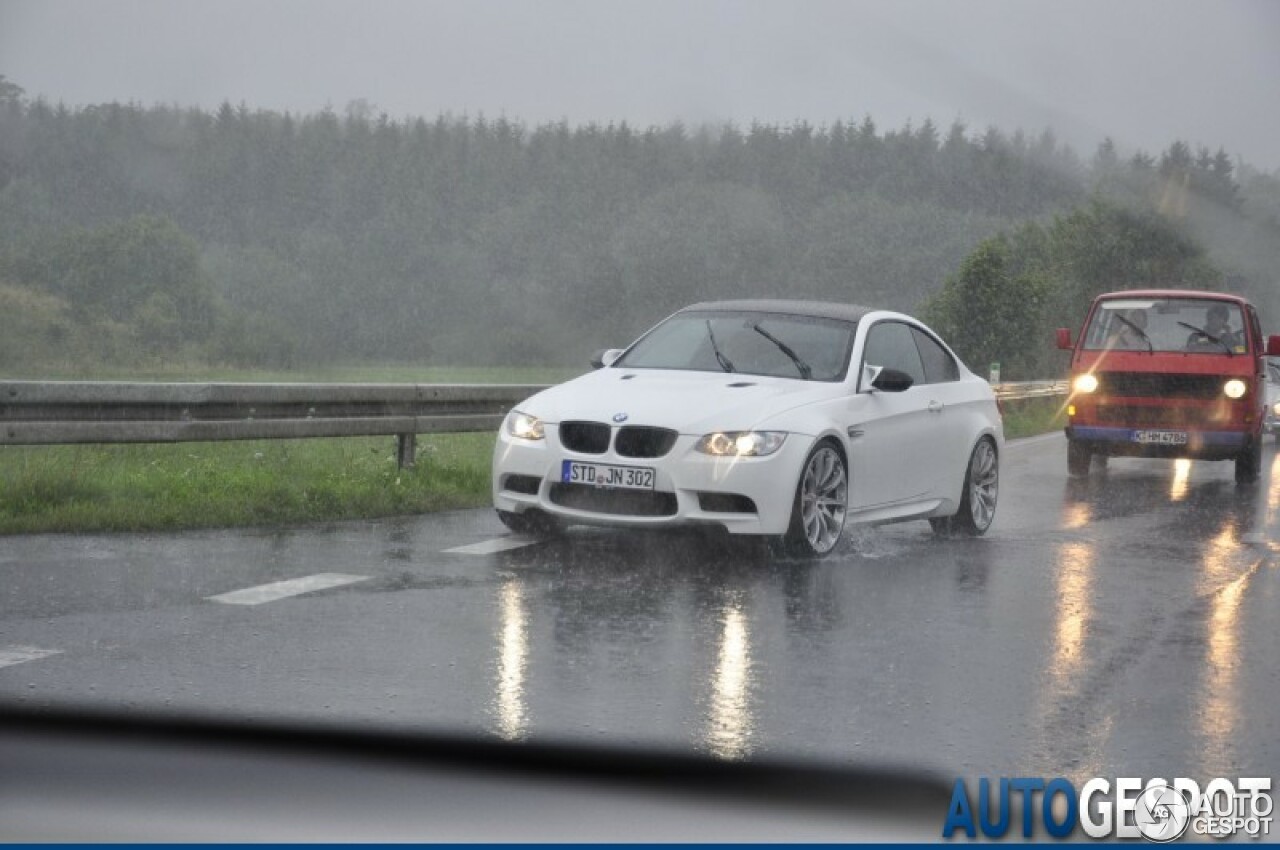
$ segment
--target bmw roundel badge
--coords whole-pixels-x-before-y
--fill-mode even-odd
[[[628,418],[628,414],[624,412],[620,412],[615,414],[612,418],[613,422],[618,423],[625,422]]]

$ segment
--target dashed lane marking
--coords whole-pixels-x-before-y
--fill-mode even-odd
[[[315,591],[337,587],[366,580],[369,576],[324,573],[247,588],[207,597],[208,600],[226,604],[249,605],[257,605]]]
[[[0,668],[36,660],[54,655],[61,654],[62,650],[52,650],[29,646],[17,646],[11,645],[0,647]]]
[[[539,541],[535,538],[525,537],[517,535],[512,535],[442,550],[446,553],[478,555],[489,554],[516,549],[532,545]]]

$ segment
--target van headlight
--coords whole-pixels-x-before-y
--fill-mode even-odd
[[[1088,373],[1077,375],[1072,384],[1073,390],[1078,393],[1086,394],[1095,392],[1099,386],[1099,382],[1095,375]]]
[[[716,432],[703,436],[695,446],[698,451],[715,456],[730,456],[743,457],[766,456],[774,453],[782,446],[787,436],[786,432],[767,432],[746,431],[742,432]]]
[[[1243,398],[1247,390],[1247,386],[1245,382],[1239,379],[1230,379],[1224,384],[1223,391],[1228,398],[1235,399]]]
[[[508,416],[506,422],[506,429],[508,434],[514,437],[527,440],[542,440],[545,436],[544,424],[539,418],[514,409]]]

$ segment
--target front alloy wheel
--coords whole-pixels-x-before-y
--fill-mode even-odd
[[[842,535],[847,511],[848,491],[847,467],[843,457],[831,442],[822,442],[812,451],[806,461],[797,490],[790,527],[783,539],[784,548],[791,553],[807,556],[824,556],[834,550]]]

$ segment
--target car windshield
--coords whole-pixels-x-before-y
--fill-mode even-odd
[[[1100,303],[1085,333],[1083,348],[1093,350],[1113,349],[1138,351],[1222,354],[1244,354],[1247,350],[1247,335],[1242,332],[1243,318],[1239,306],[1233,302],[1212,299],[1175,297],[1162,299],[1148,298],[1109,299]]]
[[[856,324],[834,319],[754,312],[688,311],[671,317],[652,330],[631,347],[614,365],[634,369],[663,369],[738,373],[830,382],[843,381],[848,369]]]

